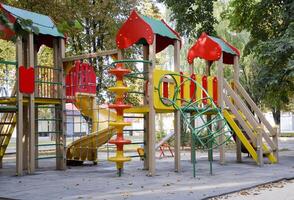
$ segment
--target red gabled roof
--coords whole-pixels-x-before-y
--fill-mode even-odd
[[[187,59],[190,64],[193,63],[193,60],[198,57],[209,61],[215,61],[220,59],[222,54],[223,56],[223,63],[228,64],[233,64],[234,60],[234,56],[240,56],[240,54],[239,50],[224,40],[222,39],[210,36],[203,32],[194,45],[190,48],[188,52]]]
[[[135,44],[146,44],[151,45],[154,41],[154,35],[156,35],[156,53],[157,53],[165,49],[168,45],[173,45],[175,40],[181,40],[178,33],[175,31],[162,20],[157,20],[144,16],[140,16],[134,9],[131,14],[127,20],[122,26],[118,32],[116,38],[116,44],[119,49],[124,49],[129,47]]]

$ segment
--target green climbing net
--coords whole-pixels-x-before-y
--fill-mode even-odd
[[[192,136],[192,147],[191,151],[192,155],[192,160],[194,171],[194,177],[195,175],[195,169],[196,157],[195,153],[196,147],[205,150],[209,150],[210,164],[210,171],[212,174],[212,169],[211,165],[212,159],[212,150],[222,145],[231,139],[231,130],[229,126],[223,116],[221,110],[217,106],[209,95],[207,91],[197,82],[191,78],[187,76],[174,73],[168,73],[161,77],[161,78],[156,89],[158,93],[160,99],[163,104],[168,107],[174,107],[174,109],[179,111],[183,120],[185,124],[189,129]],[[196,90],[193,95],[190,99],[182,99],[180,94],[181,88],[184,84],[190,84],[194,82]],[[174,94],[169,96],[168,98],[163,96],[161,88],[163,83],[166,78],[170,79],[175,84],[174,88]],[[206,97],[200,99],[196,99],[197,90],[201,90],[201,93],[204,93]],[[176,81],[179,77],[183,77],[182,78],[181,84]],[[206,104],[202,103],[206,100]],[[176,103],[180,101],[180,104]],[[195,121],[197,123],[195,126]]]

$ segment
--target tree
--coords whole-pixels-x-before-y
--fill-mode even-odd
[[[237,31],[247,30],[250,34],[250,38],[245,48],[244,54],[247,55],[252,54],[256,60],[256,65],[254,70],[257,70],[257,79],[254,86],[256,88],[255,92],[261,92],[261,100],[265,105],[266,107],[271,108],[276,124],[280,125],[280,111],[286,107],[291,92],[293,81],[292,75],[293,57],[293,35],[294,9],[294,2],[291,0],[263,0],[259,1],[253,0],[231,0],[228,8],[224,15],[230,22],[230,27]]]
[[[218,23],[213,13],[214,7],[214,3],[217,0],[196,0],[192,1],[188,0],[181,1],[177,0],[158,0],[165,4],[171,11],[171,19],[176,21],[176,30],[186,37],[191,38],[199,37],[202,32],[206,32],[210,35],[216,35],[216,30],[215,32],[214,25]]]

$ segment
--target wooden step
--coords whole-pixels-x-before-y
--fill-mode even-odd
[[[1,132],[0,137],[3,136],[9,136],[13,134],[10,133],[2,133]]]

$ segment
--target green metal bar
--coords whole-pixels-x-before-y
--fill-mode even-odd
[[[9,112],[9,111],[12,112],[16,112],[18,110],[16,106],[0,106],[0,111]]]
[[[60,82],[54,82],[44,81],[36,80],[35,83],[42,83],[49,84],[62,85],[62,83]]]
[[[17,62],[15,61],[2,61],[1,59],[0,64],[11,65],[13,65],[17,66]]]
[[[41,105],[37,105],[34,107],[42,109],[43,108],[47,108],[54,109],[56,107],[54,106],[47,106]]]
[[[191,151],[192,157],[193,171],[193,176],[195,179],[196,175],[196,151],[195,144],[196,146],[195,142],[196,144],[194,133],[192,136],[192,153]]]
[[[151,64],[152,62],[148,60],[137,60],[125,59],[123,60],[117,60],[113,62],[112,63],[112,64],[121,63],[146,63]]]

